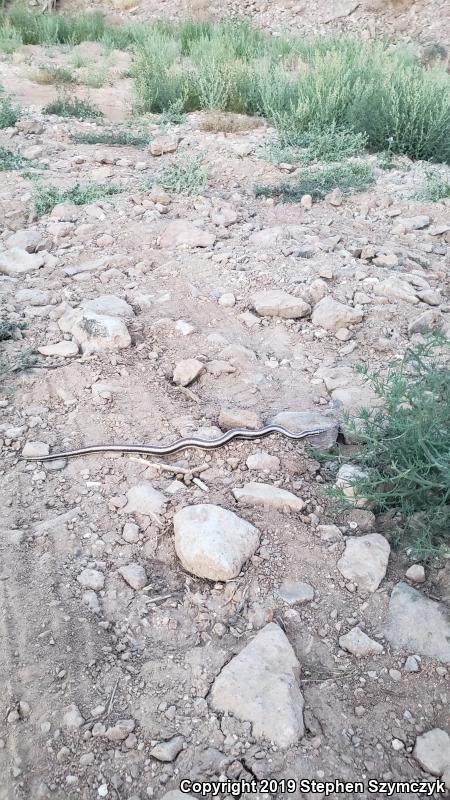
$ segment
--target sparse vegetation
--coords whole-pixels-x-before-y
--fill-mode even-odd
[[[4,89],[0,86],[0,129],[6,128],[14,126],[18,119],[19,119],[20,113],[19,109],[13,104],[9,95],[5,93]]]
[[[263,124],[261,119],[256,118],[230,112],[209,112],[200,120],[199,127],[202,131],[217,133],[221,132],[226,133],[239,133],[255,129]]]
[[[43,67],[33,75],[33,80],[37,83],[43,85],[64,85],[77,83],[71,71],[67,68],[56,66],[46,66],[48,67]]]
[[[286,132],[282,133],[277,140],[270,144],[268,150],[269,158],[276,163],[284,162],[293,164],[300,163],[308,164],[316,161],[339,162],[345,159],[363,154],[367,144],[367,138],[365,134],[346,129],[340,129],[332,124],[327,130],[313,129],[304,133]]]
[[[450,198],[450,176],[445,176],[436,170],[430,169],[426,171],[426,181],[424,187],[415,194],[416,199],[426,201],[437,202],[445,199]]]
[[[50,212],[58,204],[68,201],[78,205],[88,204],[122,192],[124,188],[121,184],[115,183],[107,183],[93,182],[84,185],[77,183],[70,187],[64,189],[60,189],[53,185],[47,185],[37,184],[34,197],[34,209],[39,216]]]
[[[361,41],[355,38],[325,38],[309,41],[296,37],[271,37],[245,23],[212,23],[193,20],[175,24],[160,21],[149,24],[133,23],[118,27],[108,25],[104,16],[97,12],[72,18],[57,14],[30,13],[14,6],[0,13],[0,34],[7,38],[13,35],[26,44],[78,44],[83,41],[101,41],[108,49],[134,46],[136,55],[133,69],[137,106],[140,112],[164,113],[176,107],[182,112],[198,109],[263,116],[274,123],[283,135],[315,133],[316,143],[330,151],[326,133],[331,129],[362,137],[371,151],[390,151],[417,159],[450,162],[450,79],[443,64],[425,66],[405,47],[394,47],[386,42]],[[317,133],[325,135],[322,144],[318,142]]]
[[[104,130],[100,130],[84,133],[75,134],[71,137],[73,142],[79,144],[97,144],[122,146],[145,147],[150,143],[151,139],[150,135],[139,134],[135,134],[130,131],[122,130],[116,130],[112,131]]]
[[[99,109],[88,102],[77,98],[72,98],[66,95],[63,95],[48,104],[44,109],[44,113],[51,114],[65,118],[94,119],[100,118],[104,115]]]
[[[20,353],[14,360],[4,354],[0,354],[0,381],[4,380],[9,375],[31,369],[37,365],[37,355],[31,350],[27,350]]]
[[[278,198],[284,202],[298,202],[304,194],[310,194],[313,198],[320,199],[336,188],[340,188],[343,192],[349,194],[366,190],[373,184],[374,180],[370,166],[366,164],[355,162],[323,168],[315,167],[302,170],[299,176],[292,181],[287,181],[272,185],[255,185],[255,196],[261,196]]]
[[[10,150],[0,145],[0,171],[19,170],[27,163],[29,163],[27,159],[24,159],[21,155]]]
[[[207,178],[207,169],[202,162],[201,156],[191,159],[186,159],[181,162],[175,163],[168,167],[160,174],[158,182],[165,190],[181,193],[190,194],[194,193],[205,185]]]
[[[382,407],[375,410],[363,409],[357,412],[357,419],[347,418],[345,423],[352,436],[360,442],[355,461],[367,475],[353,481],[356,494],[366,498],[375,513],[392,512],[397,516],[392,523],[397,543],[402,541],[416,558],[424,558],[448,548],[450,541],[450,341],[441,335],[435,334],[407,351],[402,362],[391,367],[387,376],[372,373],[364,366],[358,370],[383,401]],[[344,502],[345,498],[338,492],[339,499]]]
[[[4,341],[9,340],[15,338],[18,331],[23,330],[26,326],[24,322],[14,320],[2,319],[0,321],[0,341]]]

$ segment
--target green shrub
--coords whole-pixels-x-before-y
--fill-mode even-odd
[[[36,83],[44,85],[63,85],[76,83],[76,81],[70,70],[66,68],[58,66],[48,66],[42,68],[34,74],[33,79]]]
[[[14,152],[0,145],[0,171],[20,170],[28,160],[23,158],[20,154]]]
[[[205,185],[207,178],[207,169],[202,163],[201,156],[191,159],[183,160],[183,162],[175,163],[165,169],[159,176],[158,182],[164,189],[178,193],[193,194]]]
[[[400,365],[393,365],[385,377],[361,367],[360,372],[384,403],[377,410],[361,409],[353,420],[347,416],[346,427],[360,443],[354,460],[367,476],[353,480],[356,493],[367,498],[374,513],[393,512],[397,515],[397,525],[394,521],[393,539],[395,543],[403,542],[415,557],[422,558],[449,548],[450,536],[450,340],[440,335],[435,335],[408,349]]]
[[[18,108],[14,106],[9,96],[4,91],[0,85],[0,129],[14,126],[20,116],[20,112]]]
[[[45,114],[50,114],[66,118],[92,119],[96,119],[103,116],[103,112],[88,102],[77,98],[71,98],[67,95],[63,95],[48,104],[43,110]]]
[[[322,168],[314,167],[302,170],[299,176],[293,181],[270,185],[257,185],[254,190],[256,196],[275,197],[284,202],[298,202],[304,194],[310,194],[313,198],[320,199],[336,188],[340,188],[344,193],[349,194],[366,190],[373,184],[374,180],[370,166],[362,163],[351,163]]]
[[[27,326],[24,322],[6,319],[2,319],[0,322],[0,341],[4,341],[14,339],[16,335],[17,331],[23,330]]]
[[[276,163],[284,162],[291,163],[309,163],[316,161],[338,162],[351,157],[363,154],[367,143],[367,137],[362,133],[357,133],[348,129],[340,129],[332,124],[327,130],[312,129],[304,133],[286,132],[269,144],[268,151],[269,159]]]
[[[128,146],[143,147],[149,144],[151,137],[147,135],[134,134],[128,131],[114,131],[100,130],[84,133],[74,134],[71,138],[74,143],[81,144],[90,144],[94,145],[98,144],[115,146]]]
[[[450,198],[450,176],[444,177],[444,175],[435,170],[426,170],[426,181],[424,186],[420,191],[416,193],[415,198],[419,200],[435,202],[445,199]]]
[[[82,205],[92,203],[96,201],[122,192],[124,188],[121,184],[92,182],[84,185],[77,183],[70,187],[65,189],[60,189],[52,185],[45,186],[41,185],[37,186],[34,197],[34,207],[35,211],[39,216],[50,212],[58,204],[68,201],[78,205]]]

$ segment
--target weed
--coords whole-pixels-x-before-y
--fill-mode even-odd
[[[161,114],[159,122],[160,126],[165,127],[172,125],[181,124],[185,121],[186,117],[183,109],[184,105],[183,98],[176,100],[176,101],[164,111]]]
[[[150,143],[151,139],[150,135],[144,135],[134,134],[128,131],[114,131],[100,130],[84,133],[75,134],[71,136],[73,143],[82,144],[95,144],[124,146],[145,147]]]
[[[0,85],[0,129],[14,126],[20,116],[20,112],[18,108],[14,106],[8,94],[6,94]]]
[[[16,338],[17,331],[22,330],[27,326],[24,322],[4,319],[0,321],[0,341],[4,341]]]
[[[32,79],[37,83],[43,85],[64,85],[77,83],[70,70],[64,67],[52,66],[48,66],[42,68],[33,75]]]
[[[367,138],[364,133],[356,133],[351,130],[343,128],[339,129],[335,125],[331,125],[327,130],[312,129],[304,133],[286,132],[269,146],[269,159],[277,163],[283,162],[308,164],[315,161],[339,162],[350,157],[361,155],[365,150],[367,143]]]
[[[228,112],[208,112],[201,120],[199,124],[199,128],[204,131],[216,133],[220,132],[229,133],[237,133],[249,131],[259,127],[263,124],[261,119],[244,115]]]
[[[77,98],[71,98],[67,95],[63,95],[48,104],[43,110],[45,114],[51,114],[66,118],[95,119],[103,116],[103,112],[88,102]]]
[[[24,159],[21,155],[10,150],[0,145],[0,171],[20,170],[27,161],[27,159]]]
[[[107,68],[103,67],[100,67],[96,70],[92,71],[90,70],[87,76],[83,81],[84,84],[91,88],[100,88],[105,85],[107,78]]]
[[[12,360],[4,354],[0,354],[0,382],[9,375],[30,369],[37,365],[37,355],[30,349],[19,354],[15,360]]]
[[[349,194],[366,190],[375,182],[369,165],[349,162],[351,163],[322,168],[315,167],[308,169],[304,169],[294,182],[283,182],[279,184],[271,185],[255,186],[255,196],[278,197],[284,202],[298,202],[304,194],[309,194],[314,198],[321,199],[335,188],[339,188],[345,193]]]
[[[358,436],[359,444],[356,461],[367,475],[354,480],[355,492],[367,498],[375,513],[394,512],[399,516],[400,525],[395,532],[394,541],[406,543],[409,551],[418,559],[426,557],[449,547],[450,541],[450,341],[441,334],[434,334],[408,350],[400,364],[391,367],[386,377],[368,371],[367,367],[360,367],[359,371],[383,401],[383,406],[375,410],[363,409],[357,412],[357,419],[347,419],[346,423],[352,433]]]
[[[22,45],[22,39],[19,33],[8,23],[0,28],[0,52],[10,55]]]
[[[83,185],[76,183],[72,186],[65,189],[60,189],[52,185],[45,186],[38,184],[35,191],[34,200],[34,208],[36,213],[40,216],[49,212],[57,205],[66,201],[71,202],[77,205],[82,205],[92,203],[96,201],[122,192],[124,188],[121,184],[92,182],[88,184]]]
[[[419,200],[436,202],[450,197],[450,176],[445,177],[436,170],[426,170],[426,182],[424,187],[420,191],[416,193],[415,198]]]
[[[202,163],[201,156],[178,163],[174,163],[163,171],[159,177],[158,183],[166,190],[181,193],[192,194],[205,185],[207,178],[207,169]]]

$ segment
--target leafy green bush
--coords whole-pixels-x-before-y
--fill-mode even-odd
[[[290,163],[309,163],[316,161],[338,162],[351,157],[363,154],[367,143],[367,138],[365,134],[346,129],[340,129],[332,124],[327,130],[313,129],[303,133],[284,132],[274,141],[269,144],[267,151],[269,159],[275,163],[285,162]]]
[[[9,96],[5,93],[4,89],[0,86],[0,129],[14,126],[20,116],[20,112],[18,108],[14,106]]]
[[[97,108],[86,101],[76,98],[71,98],[67,95],[63,95],[49,103],[43,110],[45,114],[50,114],[66,118],[95,119],[102,117],[103,113]]]
[[[192,194],[205,185],[207,178],[207,169],[202,163],[201,156],[188,160],[184,160],[183,162],[175,163],[168,167],[160,174],[158,182],[166,190],[179,193]]]
[[[4,341],[14,339],[17,331],[22,330],[27,326],[24,322],[14,320],[2,319],[0,322],[0,341]]]
[[[79,144],[99,144],[117,146],[123,145],[128,146],[144,147],[149,144],[151,137],[147,135],[134,134],[128,131],[120,130],[112,131],[100,130],[90,132],[75,134],[71,137],[73,142]]]
[[[367,368],[360,368],[360,372],[383,402],[382,407],[375,410],[363,409],[357,412],[357,419],[346,418],[346,425],[352,435],[360,442],[355,460],[367,476],[353,480],[356,493],[367,498],[374,513],[393,512],[397,513],[397,525],[393,533],[394,542],[402,541],[416,557],[423,558],[448,548],[450,541],[450,340],[436,334],[407,350],[401,364],[392,366],[386,376],[369,372]]]
[[[122,192],[124,188],[121,184],[93,182],[88,184],[83,185],[76,183],[72,186],[65,189],[60,189],[52,185],[45,186],[41,185],[37,185],[34,197],[34,207],[35,211],[39,216],[50,212],[58,204],[68,201],[78,205],[84,205]]]
[[[21,155],[10,150],[0,145],[0,171],[19,170],[27,161],[27,159],[24,159]]]
[[[415,198],[421,200],[435,202],[448,198],[450,198],[450,177],[446,177],[437,171],[433,170],[426,170],[426,182],[424,187],[420,191],[416,193]]]
[[[336,188],[340,188],[343,192],[349,194],[366,190],[375,182],[369,165],[355,162],[322,168],[314,167],[302,170],[299,177],[296,177],[295,181],[287,181],[272,185],[255,185],[255,196],[275,197],[285,202],[298,202],[304,194],[310,194],[313,198],[320,199]]]

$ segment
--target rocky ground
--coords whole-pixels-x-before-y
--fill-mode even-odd
[[[191,114],[181,125],[148,124],[152,140],[148,148],[73,144],[71,134],[95,130],[95,123],[44,116],[41,109],[49,97],[32,96],[27,70],[41,62],[36,48],[23,62],[1,64],[1,81],[13,74],[18,96],[27,107],[15,127],[1,132],[0,143],[47,167],[41,179],[62,188],[92,180],[122,182],[122,194],[80,207],[66,201],[38,218],[32,209],[33,183],[24,173],[3,172],[0,193],[0,288],[3,318],[27,325],[12,341],[3,343],[3,354],[15,365],[32,349],[39,354],[36,367],[3,377],[1,499],[5,514],[0,546],[1,646],[0,799],[17,798],[175,798],[181,779],[301,778],[407,780],[449,776],[449,563],[414,564],[404,552],[390,551],[388,523],[361,506],[339,516],[324,494],[329,472],[304,446],[275,436],[258,442],[236,442],[211,452],[190,451],[165,459],[104,455],[38,464],[18,458],[96,442],[167,443],[181,436],[215,436],[233,426],[257,427],[271,419],[298,429],[320,426],[326,432],[308,444],[331,447],[344,411],[377,402],[352,369],[360,360],[382,371],[422,332],[436,326],[450,332],[449,275],[449,203],[422,203],[411,198],[424,181],[424,165],[404,162],[385,172],[372,157],[377,185],[366,194],[285,205],[253,197],[253,184],[282,180],[290,166],[269,163],[265,151],[274,131],[250,123],[238,134],[204,132],[201,114]],[[208,184],[192,197],[161,189],[157,179],[170,163],[184,164],[199,153],[208,169]],[[107,86],[94,94],[109,122],[124,118],[130,97]],[[298,792],[287,796],[320,799],[324,792]]]

